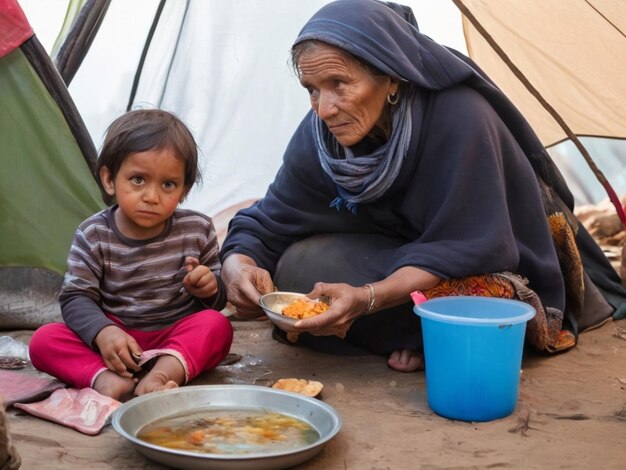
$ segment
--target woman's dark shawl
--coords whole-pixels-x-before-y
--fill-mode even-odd
[[[564,311],[564,285],[546,219],[538,183],[539,178],[553,189],[569,208],[573,210],[573,198],[561,175],[527,122],[515,107],[467,58],[436,43],[419,33],[410,8],[372,0],[339,0],[321,8],[303,28],[295,42],[316,39],[337,46],[370,63],[389,75],[413,84],[422,90],[414,112],[424,114],[420,142],[412,142],[400,177],[381,200],[360,207],[357,215],[336,211],[327,207],[337,194],[333,182],[321,171],[311,133],[310,114],[304,119],[287,148],[282,166],[264,198],[256,205],[239,213],[232,221],[222,251],[222,259],[234,252],[246,254],[274,274],[280,255],[293,243],[319,233],[362,233],[393,237],[407,242],[399,247],[380,251],[367,262],[372,277],[380,279],[404,265],[418,266],[444,278],[509,270],[526,276],[545,305]],[[616,273],[586,231],[579,226],[577,241],[584,265],[592,279],[615,307],[623,300],[625,292]],[[340,261],[328,258],[331,265]]]

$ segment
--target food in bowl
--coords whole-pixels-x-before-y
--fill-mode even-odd
[[[306,298],[301,298],[295,300],[291,303],[282,309],[281,313],[286,316],[293,318],[300,319],[318,315],[328,310],[330,304],[320,301],[316,301]]]
[[[311,425],[300,419],[277,412],[261,409],[198,409],[189,410],[159,419],[147,424],[138,431],[137,438],[152,444],[166,448],[213,454],[243,454],[275,452],[282,452],[304,447],[319,440],[320,435]]]
[[[299,293],[281,291],[277,291],[262,295],[260,299],[260,305],[271,321],[278,327],[284,331],[291,332],[302,332],[302,330],[294,326],[300,319],[295,317],[291,317],[282,313],[285,308],[293,304],[296,300],[303,299],[311,303],[320,302],[330,305],[330,300],[326,297],[321,297],[318,299],[309,299],[305,294]]]

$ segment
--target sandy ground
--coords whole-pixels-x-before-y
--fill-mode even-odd
[[[571,469],[626,469],[626,320],[608,322],[599,328],[581,335],[579,345],[571,351],[551,358],[525,353],[518,408],[511,416],[491,422],[472,423],[449,420],[435,414],[428,408],[424,373],[398,373],[387,368],[385,359],[377,356],[336,357],[282,344],[272,340],[270,324],[266,321],[234,322],[235,340],[232,351],[242,356],[239,361],[200,376],[193,384],[243,383],[269,386],[280,377],[298,377],[318,380],[326,385],[320,398],[342,415],[342,430],[317,456],[297,468],[306,469],[472,469],[476,468]],[[158,469],[163,467],[145,458],[108,425],[98,436],[89,436],[10,408],[8,412],[11,436],[23,460],[22,469]],[[4,331],[0,335],[9,334],[27,343],[30,331]]]

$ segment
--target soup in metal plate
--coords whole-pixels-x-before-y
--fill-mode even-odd
[[[320,435],[311,425],[299,419],[280,413],[258,409],[207,409],[187,411],[156,420],[142,427],[137,434],[137,438],[158,446],[173,449],[213,454],[238,454],[269,453],[291,451],[307,446],[319,440]]]

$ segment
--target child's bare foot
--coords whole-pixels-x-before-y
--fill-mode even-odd
[[[174,381],[167,378],[164,374],[160,373],[154,373],[156,374],[149,373],[145,378],[141,380],[135,389],[135,395],[139,396],[147,393],[175,388],[179,385]]]
[[[147,393],[175,388],[184,383],[185,379],[185,371],[183,366],[178,359],[170,355],[164,355],[159,357],[154,366],[142,380],[137,385],[135,389],[135,395],[142,395]]]
[[[389,367],[395,370],[403,372],[412,372],[424,369],[424,359],[416,350],[404,349],[402,350],[395,351],[389,356],[388,363]]]
[[[106,370],[98,375],[93,385],[94,390],[103,395],[111,397],[117,400],[122,401],[130,396],[136,386],[137,380],[133,378],[124,378],[109,370]]]

